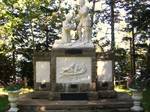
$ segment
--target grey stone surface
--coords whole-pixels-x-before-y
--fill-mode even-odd
[[[91,81],[92,71],[91,73],[92,69],[92,57],[89,56],[85,57],[67,57],[67,55],[64,57],[56,57],[56,83],[67,84],[89,84],[93,81]]]
[[[51,91],[56,92],[65,92],[67,89],[67,92],[71,91],[69,92],[75,91],[71,88],[71,84],[66,85],[62,83],[63,84],[59,83],[56,83],[56,61],[57,57],[69,57],[67,58],[76,57],[91,57],[92,61],[91,72],[91,83],[95,81],[96,81],[96,64],[95,49],[93,48],[84,48],[76,49],[78,48],[73,49],[61,48],[54,48],[52,49],[51,58],[51,82],[50,80],[51,87]],[[85,84],[79,83],[81,84],[76,84],[78,85],[76,91],[82,91],[80,92],[85,91],[90,91],[91,87],[89,86],[92,84]]]
[[[46,60],[48,61],[36,61],[36,66],[35,64],[36,68],[36,83],[42,83],[43,84],[51,82],[50,81],[50,60]]]
[[[28,93],[28,97],[32,98],[33,99],[48,99],[49,97],[49,91],[35,91],[33,92],[29,94]]]
[[[98,81],[101,82],[112,82],[113,79],[112,74],[112,61],[110,60],[98,60],[97,63],[97,73]]]
[[[85,112],[83,111],[92,112],[101,112],[103,110],[105,112],[130,112],[130,107],[132,107],[132,101],[130,96],[126,94],[120,93],[119,93],[117,98],[106,99],[96,100],[86,101],[88,100],[80,101],[62,101],[58,100],[56,101],[52,101],[45,99],[32,99],[28,97],[23,97],[19,99],[19,102],[20,112],[42,112],[40,109],[42,108],[46,109],[43,112],[63,112],[63,111],[67,112],[74,112],[78,111]]]
[[[38,91],[38,90],[42,90],[40,91],[45,90],[50,90],[50,82],[46,82],[44,86],[43,85],[42,86],[40,82],[36,82],[36,63],[37,61],[41,61],[44,62],[42,61],[49,62],[50,62],[51,56],[51,52],[46,52],[38,51],[40,52],[35,52],[33,58],[33,64],[34,78],[34,89]],[[50,80],[49,78],[48,80]],[[49,69],[50,71],[50,68]]]

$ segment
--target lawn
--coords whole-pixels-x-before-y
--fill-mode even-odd
[[[144,109],[145,109],[145,112],[150,112],[150,88],[146,89],[143,93],[143,101],[142,101]]]
[[[0,88],[0,112],[4,112],[4,111],[8,106],[8,100],[7,93],[2,89],[4,88]]]
[[[127,93],[131,95],[131,91],[128,89],[126,89],[121,86],[117,86],[113,89],[115,89],[115,91],[119,92],[123,92]]]
[[[7,95],[0,95],[0,112],[4,112],[5,110],[8,106],[8,100]]]

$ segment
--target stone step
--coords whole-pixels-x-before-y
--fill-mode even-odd
[[[42,91],[35,91],[29,94],[28,93],[28,97],[35,99],[50,99],[51,96],[52,98],[53,94],[56,98],[53,99],[58,100],[62,100],[69,99],[69,97],[73,96],[71,97],[77,96],[77,97],[81,96],[81,101],[82,99],[85,100],[94,100],[99,99],[112,98],[116,97],[117,93],[113,90],[102,90],[104,91],[100,90],[102,91],[98,91],[84,92],[58,92]],[[80,98],[73,98],[71,99],[70,97],[70,100],[76,99],[80,100]],[[68,98],[64,98],[64,97],[68,95]],[[82,95],[85,94],[84,96]]]
[[[125,109],[125,111],[115,110],[107,110],[99,109],[96,109],[92,110],[51,110],[39,111],[41,110],[35,111],[31,111],[34,112],[132,112],[128,109]],[[29,112],[27,111],[21,111],[21,110],[18,112]]]
[[[52,104],[46,105],[41,102],[39,105],[21,105],[19,106],[20,110],[20,112],[130,112],[130,108],[132,104],[127,103],[127,102],[123,104],[124,103],[119,102],[114,104],[107,103],[109,104],[104,103],[106,104],[101,104],[93,105],[92,103],[87,105],[88,104],[84,105],[80,102],[76,102],[76,105],[71,105],[70,106],[71,102],[66,102],[68,103],[66,106],[66,103],[63,103],[63,105],[58,104],[61,102],[53,104],[52,106]],[[88,103],[90,103],[89,101]]]
[[[33,100],[28,100],[24,101],[26,100],[19,101],[19,105],[22,106],[27,106],[25,107],[32,106],[39,106],[37,107],[42,106],[40,107],[44,106],[48,108],[46,109],[74,109],[78,108],[82,109],[91,108],[127,108],[131,106],[132,104],[132,102],[122,101],[112,100],[108,100],[104,99],[106,100],[90,101],[53,101],[45,100],[35,99],[31,99]]]
[[[35,111],[39,112],[40,109],[41,111],[43,107],[44,109],[44,110],[48,111],[55,110],[84,110],[82,111],[87,110],[96,110],[94,111],[103,110],[108,110],[112,112],[114,111],[115,112],[130,112],[126,110],[129,110],[132,105],[132,102],[126,101],[113,100],[109,99],[108,101],[108,99],[95,101],[55,101],[43,100],[37,99],[27,100],[27,99],[25,100],[23,102],[23,100],[19,102],[19,106],[21,110],[26,110],[26,111],[27,112],[37,112]],[[25,112],[25,111],[21,111],[21,112]]]
[[[125,94],[119,93],[116,98],[107,99],[93,100],[73,100],[72,101],[60,100],[51,101],[47,99],[32,99],[28,97],[20,97],[18,105],[19,103],[20,112],[130,112],[130,108],[132,107],[133,103],[129,95]]]

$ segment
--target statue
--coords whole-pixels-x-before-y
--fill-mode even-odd
[[[79,0],[79,4],[80,6],[77,17],[75,18],[74,16],[74,19],[79,21],[79,23],[77,27],[77,32],[79,39],[76,41],[70,41],[72,40],[71,33],[70,35],[71,30],[75,30],[76,28],[76,26],[73,21],[73,14],[70,13],[66,15],[66,18],[64,22],[63,20],[62,34],[62,38],[60,40],[56,40],[53,46],[54,47],[66,48],[83,47],[94,47],[94,46],[91,40],[91,19],[89,13],[89,9],[85,4],[85,0]]]
[[[78,24],[77,30],[79,38],[79,41],[87,43],[85,42],[89,42],[89,41],[91,37],[91,19],[88,13],[89,11],[88,7],[86,6],[85,5],[85,0],[79,0],[80,10],[79,8],[79,13],[77,17],[77,19],[81,20],[79,22],[79,26]]]
[[[75,30],[75,25],[70,21],[73,19],[73,15],[70,13],[69,12],[66,16],[66,18],[64,22],[63,20],[62,34],[62,38],[60,40],[56,40],[56,43],[70,43],[71,41],[71,36],[70,32],[71,30]]]

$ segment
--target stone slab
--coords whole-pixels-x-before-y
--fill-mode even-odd
[[[101,82],[112,82],[113,81],[112,74],[112,61],[110,60],[98,60],[97,63],[97,73],[98,81]]]
[[[36,99],[49,99],[49,91],[35,91],[33,92],[32,92],[26,95],[27,98]]]
[[[51,52],[46,52],[38,51],[40,52],[35,52],[33,58],[33,62],[34,78],[34,89],[37,90],[50,90],[50,66]],[[44,83],[46,84],[42,85],[43,81]]]
[[[87,94],[87,98],[83,100],[95,100],[111,98],[115,98],[117,97],[117,93],[115,91],[111,90],[100,90],[102,91],[98,90],[100,91],[92,91],[80,92],[82,91],[78,92],[73,92],[75,91],[69,92],[62,92],[64,91],[57,92],[41,91],[35,91],[29,94],[28,95],[29,98],[36,99],[45,99],[54,100],[52,101],[57,100],[62,100],[62,96],[60,95],[65,94],[67,98],[67,94],[69,98],[70,95],[74,96],[72,97],[69,99],[71,100],[71,98],[74,99],[76,99],[81,100],[84,96],[81,96],[81,99],[80,98],[76,98],[74,97],[79,97],[80,94],[85,94],[86,97]]]
[[[50,82],[50,60],[48,61],[36,61],[36,83],[43,83]]]
[[[61,43],[57,44],[56,41],[53,45],[53,48],[70,48],[68,49],[75,48],[94,48],[94,43],[93,45],[92,41],[88,42],[84,43],[86,42],[77,42],[65,43]]]
[[[91,77],[92,75],[92,66],[91,68],[92,64],[92,60],[91,57],[56,57],[56,83],[69,84],[88,84],[92,83]]]
[[[50,83],[51,91],[58,92],[62,91],[66,91],[67,89],[69,86],[69,88],[73,85],[66,85],[64,87],[64,84],[77,84],[78,85],[81,87],[77,87],[76,90],[77,91],[84,90],[90,90],[90,85],[94,82],[96,81],[96,62],[95,49],[93,48],[68,48],[70,49],[64,48],[53,48],[51,54],[51,78]],[[87,76],[91,75],[88,80],[87,78],[85,81],[85,78],[77,77],[80,80],[76,81],[75,79],[73,80],[69,80],[67,76],[67,80],[61,79],[60,80],[56,77],[60,74],[58,72],[59,70],[57,69],[62,69],[63,67],[67,65],[68,67],[67,63],[64,66],[63,61],[65,64],[65,60],[63,59],[68,59],[69,61],[67,62],[71,63],[72,63],[70,59],[73,59],[73,62],[78,61],[78,64],[81,60],[82,57],[84,63],[91,68],[89,69],[88,69],[86,74],[83,74]],[[84,86],[81,86],[80,85],[84,85],[85,83],[87,84],[86,86],[88,86],[88,89]],[[72,88],[67,90],[72,91],[75,91],[75,88],[74,90]],[[86,59],[90,60],[87,62],[85,62]],[[62,63],[59,65],[60,61]],[[76,59],[80,59],[79,61]],[[81,80],[84,79],[84,81]],[[61,61],[60,59],[61,57]],[[85,57],[85,61],[84,59]],[[87,74],[88,73],[90,74]],[[79,88],[81,89],[78,89]]]

